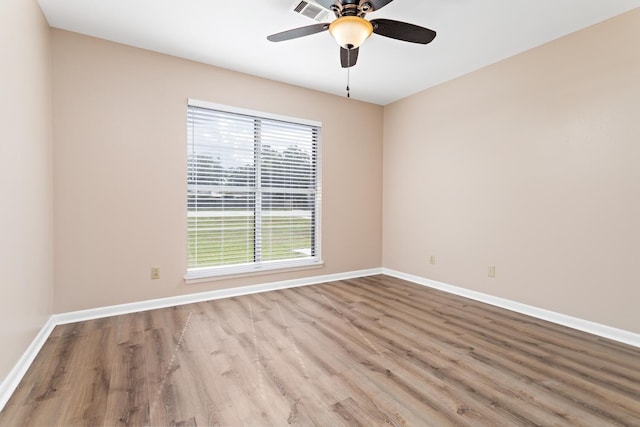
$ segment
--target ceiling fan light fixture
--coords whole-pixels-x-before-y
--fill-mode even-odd
[[[329,32],[341,47],[348,49],[354,49],[359,47],[373,32],[373,27],[370,22],[360,17],[354,16],[343,16],[333,21],[329,27]]]

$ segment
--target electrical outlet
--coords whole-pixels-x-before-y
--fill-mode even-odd
[[[432,255],[431,255],[429,260],[432,265],[436,264],[436,257]]]
[[[495,277],[495,266],[489,266],[488,269],[488,277]]]
[[[160,267],[151,267],[151,279],[159,279],[160,277]]]

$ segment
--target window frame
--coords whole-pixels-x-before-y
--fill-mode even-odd
[[[193,107],[213,110],[224,113],[239,114],[257,119],[274,120],[318,128],[315,152],[315,174],[314,227],[311,238],[314,255],[299,259],[264,261],[219,266],[199,267],[187,267],[185,278],[186,284],[235,277],[271,273],[275,273],[323,267],[321,245],[322,203],[322,157],[321,153],[322,123],[318,121],[229,106],[190,98],[187,101],[186,117],[187,135],[191,131],[189,120],[189,108]],[[255,195],[262,193],[264,187],[256,180]],[[187,136],[187,153],[191,147],[189,135]],[[186,205],[187,220],[189,215],[188,195]],[[262,209],[256,202],[254,212]],[[189,227],[188,220],[185,228],[188,234]],[[185,164],[188,170],[189,162],[187,157]],[[257,234],[254,240],[254,246],[258,240]],[[189,238],[187,234],[187,247],[189,243]],[[256,146],[256,141],[254,141],[254,149]],[[256,169],[261,169],[257,164]]]

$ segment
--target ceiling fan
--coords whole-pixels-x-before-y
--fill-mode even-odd
[[[320,5],[334,13],[337,19],[329,23],[321,23],[293,29],[270,35],[267,39],[273,42],[285,41],[318,33],[328,30],[340,46],[340,56],[342,68],[348,68],[354,66],[357,60],[360,46],[372,33],[391,38],[419,44],[428,44],[436,37],[436,31],[412,24],[388,19],[374,19],[369,21],[364,18],[367,13],[377,11],[394,0],[314,0]]]

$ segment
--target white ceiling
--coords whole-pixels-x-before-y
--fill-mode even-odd
[[[291,11],[300,0],[225,1],[219,0],[39,0],[39,4],[51,26],[254,75],[339,95],[345,95],[347,71],[340,67],[338,46],[327,32],[278,43],[266,41],[266,35],[317,22]],[[357,65],[350,72],[352,98],[384,105],[606,19],[640,6],[640,0],[396,0],[382,9],[367,15],[367,19],[386,18],[409,22],[435,30],[438,36],[429,46],[413,44],[374,35],[361,46]]]

